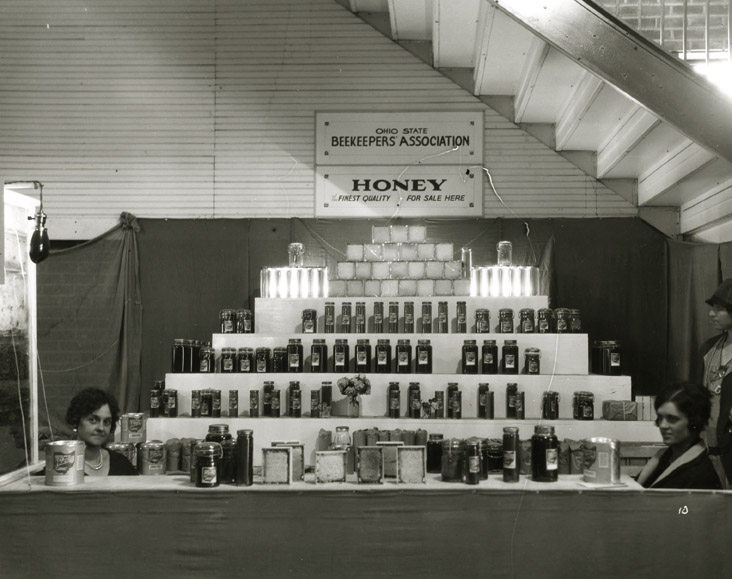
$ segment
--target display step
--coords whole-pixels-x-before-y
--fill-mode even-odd
[[[490,313],[490,324],[497,332],[499,321],[499,310],[507,307],[514,312],[514,324],[518,323],[519,310],[523,308],[532,308],[536,313],[539,309],[548,307],[548,296],[512,297],[431,296],[401,296],[397,297],[349,297],[327,298],[295,298],[291,299],[269,298],[255,298],[255,333],[287,335],[302,332],[302,310],[315,309],[317,316],[317,327],[321,329],[325,326],[324,309],[325,302],[334,302],[334,312],[336,316],[336,327],[339,327],[343,302],[351,303],[353,319],[356,314],[355,308],[356,302],[363,302],[366,310],[367,331],[373,331],[374,302],[383,304],[384,324],[388,323],[389,303],[394,301],[399,307],[399,329],[403,328],[404,308],[405,301],[414,304],[414,318],[416,331],[421,331],[422,303],[430,302],[433,328],[437,327],[439,302],[446,302],[448,319],[451,333],[456,331],[457,302],[466,302],[466,320],[469,331],[475,331],[475,310],[480,309],[488,309]]]
[[[355,372],[355,348],[358,340],[368,339],[371,348],[372,368],[374,363],[377,340],[389,339],[393,366],[396,362],[396,341],[406,339],[410,341],[412,362],[410,368],[413,373],[416,369],[416,348],[418,339],[428,339],[432,348],[432,374],[462,374],[462,350],[465,340],[475,340],[478,351],[478,363],[481,363],[483,341],[496,340],[498,360],[500,364],[504,340],[513,340],[517,341],[519,371],[525,366],[525,348],[538,348],[540,352],[540,375],[565,374],[587,375],[589,366],[588,357],[588,334],[524,334],[518,333],[506,334],[486,333],[442,334],[392,334],[388,333],[370,334],[302,334],[285,336],[268,334],[218,334],[212,334],[212,344],[217,354],[217,367],[221,368],[220,357],[223,348],[265,347],[270,348],[287,346],[290,338],[300,339],[303,347],[303,368],[307,371],[310,367],[311,347],[314,339],[325,339],[329,357],[328,368],[333,368],[333,359],[335,339],[344,339],[349,342],[349,372]]]
[[[487,383],[494,396],[494,414],[497,419],[505,417],[507,383],[516,383],[519,392],[524,392],[525,416],[530,419],[541,417],[542,397],[545,391],[557,392],[559,396],[559,419],[573,418],[573,395],[575,391],[588,391],[594,393],[594,417],[602,417],[602,400],[632,400],[631,380],[630,376],[611,376],[591,375],[583,376],[561,375],[506,375],[368,374],[372,393],[361,397],[361,415],[383,418],[388,415],[388,385],[392,382],[399,382],[401,415],[405,414],[408,407],[408,387],[410,383],[419,382],[422,402],[435,398],[435,391],[443,391],[446,406],[448,383],[457,383],[461,393],[463,418],[477,418],[479,384]],[[166,374],[165,388],[177,390],[178,415],[190,415],[192,390],[213,389],[221,390],[221,408],[225,414],[229,406],[230,391],[237,391],[240,416],[249,411],[250,391],[258,391],[261,405],[261,391],[265,381],[272,381],[275,389],[279,389],[282,413],[286,413],[288,408],[288,389],[292,381],[300,382],[302,415],[309,415],[312,390],[319,390],[324,382],[331,382],[333,401],[345,397],[339,393],[337,382],[344,374],[316,373],[219,374]]]
[[[314,455],[319,434],[323,430],[334,432],[337,426],[348,426],[351,434],[357,430],[376,428],[380,430],[424,430],[429,434],[441,434],[446,438],[467,438],[475,436],[482,438],[502,438],[503,427],[514,426],[519,427],[519,435],[522,440],[531,439],[536,424],[553,425],[558,439],[580,440],[591,437],[606,437],[625,442],[660,442],[659,430],[652,421],[561,420],[543,421],[539,420],[417,419],[395,419],[368,417],[356,418],[333,417],[329,418],[305,418],[297,419],[285,417],[277,418],[186,418],[151,418],[147,420],[147,439],[164,441],[174,438],[205,438],[210,424],[227,424],[234,438],[238,429],[252,429],[254,433],[254,461],[257,466],[261,465],[261,448],[268,447],[275,441],[295,441],[304,444],[306,464],[314,464]]]

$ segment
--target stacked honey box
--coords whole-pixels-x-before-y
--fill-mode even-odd
[[[452,243],[427,243],[425,226],[390,225],[392,226],[373,226],[371,244],[347,244],[346,261],[337,262],[336,279],[329,280],[329,296],[334,297],[386,297],[409,296],[470,296],[469,272],[465,272],[462,261],[454,259],[454,248]]]

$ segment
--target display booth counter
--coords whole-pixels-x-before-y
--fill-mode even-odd
[[[362,485],[349,478],[346,483],[314,484],[308,472],[305,481],[286,485],[220,486],[212,489],[196,488],[184,473],[160,476],[86,478],[84,483],[70,487],[47,486],[42,476],[31,476],[0,488],[0,556],[3,578],[53,577],[103,573],[105,577],[240,577],[279,578],[288,576],[328,578],[353,577],[566,577],[590,574],[594,577],[732,577],[732,563],[722,555],[728,548],[731,530],[732,491],[644,490],[626,475],[615,488],[595,488],[583,484],[580,475],[560,475],[558,483],[539,483],[522,476],[519,484],[504,483],[498,473],[475,485],[441,482],[438,475],[428,475],[425,484]]]

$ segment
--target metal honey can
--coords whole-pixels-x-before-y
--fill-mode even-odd
[[[50,486],[74,486],[84,482],[84,461],[85,443],[80,440],[62,440],[47,443],[45,447],[46,466],[45,471],[45,485]]]
[[[163,442],[159,440],[154,440],[142,443],[139,448],[138,459],[138,470],[141,475],[166,475],[166,448]]]
[[[583,448],[583,480],[587,482],[601,484],[616,484],[620,482],[620,442],[613,439],[601,437],[594,437],[582,440]]]
[[[146,423],[144,413],[127,413],[121,415],[121,441],[126,443],[130,442],[135,443],[145,442],[146,438]]]

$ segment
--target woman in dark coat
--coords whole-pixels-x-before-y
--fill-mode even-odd
[[[705,388],[691,384],[669,386],[655,399],[655,405],[657,416],[656,422],[667,448],[662,450],[646,464],[636,480],[646,488],[713,489],[722,489],[721,481],[709,457],[707,447],[700,435],[709,420],[711,410],[710,395]]]
[[[706,341],[701,347],[698,367],[697,382],[703,384],[710,392],[712,399],[711,419],[705,437],[711,454],[719,471],[723,470],[728,481],[732,481],[732,340],[729,335],[732,325],[732,278],[723,282],[707,302],[710,306],[709,319],[713,327],[721,333]]]

